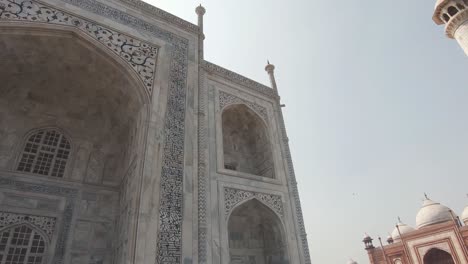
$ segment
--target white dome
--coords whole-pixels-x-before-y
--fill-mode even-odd
[[[423,202],[423,204],[416,217],[416,225],[418,229],[422,227],[430,225],[447,221],[452,221],[451,209],[445,206],[426,198]]]
[[[462,213],[461,218],[462,222],[468,222],[468,207],[467,205]]]
[[[399,241],[400,239],[400,234],[403,235],[410,232],[414,231],[415,229],[410,226],[409,226],[405,224],[400,221],[399,221],[398,225],[397,223],[398,229],[396,226],[391,235],[391,236],[396,243],[398,239]],[[399,232],[398,230],[399,227]]]

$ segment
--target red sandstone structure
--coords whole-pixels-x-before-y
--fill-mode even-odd
[[[378,238],[380,247],[374,247],[372,238],[367,235],[363,239],[369,258],[371,264],[468,264],[468,205],[464,210],[460,218],[449,208],[426,197],[421,208],[416,217],[416,229],[402,223],[400,219],[391,235],[387,239],[387,245],[384,246],[380,238]]]

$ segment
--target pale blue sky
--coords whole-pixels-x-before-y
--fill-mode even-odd
[[[268,80],[263,68],[268,58],[276,67],[276,75],[282,102],[286,104],[284,111],[300,192],[313,264],[344,264],[351,256],[360,263],[369,263],[361,241],[365,231],[375,238],[379,235],[386,237],[392,230],[398,216],[412,226],[424,191],[432,198],[449,206],[459,214],[468,201],[465,196],[468,184],[468,101],[467,72],[468,61],[456,41],[445,38],[442,26],[436,26],[431,19],[435,0],[394,0],[390,1],[358,0],[319,1],[315,0],[238,0],[234,1],[204,0],[202,4],[206,7],[205,24],[205,59],[266,84]],[[200,2],[189,0],[147,0],[151,4],[196,24],[194,9]]]

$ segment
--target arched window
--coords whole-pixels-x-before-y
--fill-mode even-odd
[[[460,4],[457,4],[457,8],[460,10],[461,10],[465,9],[464,5]]]
[[[423,263],[426,264],[455,264],[453,259],[451,255],[447,252],[436,248],[432,248],[434,249],[429,250],[424,257],[424,259]]]
[[[267,129],[263,121],[255,112],[245,105],[239,104],[228,106],[222,113],[223,148],[224,156],[224,168],[230,170],[234,170],[265,177],[274,178],[274,170],[271,147]]]
[[[280,220],[276,214],[269,208],[254,198],[235,208],[229,218],[228,225],[229,250],[231,263],[275,263],[282,264],[289,263],[288,256],[282,225]]]
[[[40,264],[45,263],[46,245],[45,240],[40,233],[27,225],[19,225],[5,230],[0,233],[0,264]]]
[[[68,139],[56,129],[40,129],[31,134],[27,139],[25,143],[22,155],[17,168],[18,171],[29,172],[36,174],[58,177],[63,177],[70,152],[71,147]]]
[[[452,16],[452,17],[458,13],[458,9],[456,7],[452,6],[449,6],[447,10],[450,16]]]
[[[443,15],[443,19],[446,23],[447,22],[451,19],[450,18],[445,12]]]

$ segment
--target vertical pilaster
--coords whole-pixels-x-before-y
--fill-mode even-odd
[[[297,237],[298,251],[300,258],[300,263],[309,264],[311,263],[308,244],[307,236],[305,228],[297,184],[289,144],[289,140],[287,136],[284,119],[282,112],[281,105],[278,96],[275,106],[278,117],[280,129],[280,133],[282,142],[282,156],[285,161],[287,172],[287,176],[288,190],[291,203],[290,205],[292,209],[295,221],[294,225],[296,230]],[[269,75],[272,89],[278,94],[278,91],[274,73],[275,66],[268,61],[265,69]]]

